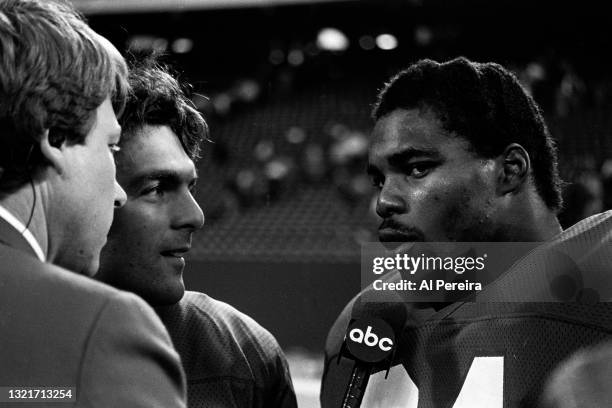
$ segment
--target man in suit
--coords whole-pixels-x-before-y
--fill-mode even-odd
[[[75,11],[66,5],[49,1],[29,0],[0,0],[0,405],[37,406],[43,400],[46,406],[65,406],[68,401],[79,407],[184,407],[185,383],[179,359],[163,326],[155,314],[142,300],[131,294],[121,292],[81,275],[93,275],[98,269],[100,251],[106,240],[114,209],[126,203],[125,193],[116,182],[114,156],[121,132],[114,113],[122,109],[128,87],[125,61],[111,44],[91,30]]]
[[[192,233],[204,225],[204,214],[192,194],[197,178],[195,162],[199,155],[199,144],[208,135],[205,121],[182,92],[179,83],[162,68],[149,61],[144,61],[130,71],[131,93],[121,120],[122,130],[121,152],[117,155],[117,178],[127,192],[128,200],[125,206],[117,210],[106,245],[102,251],[100,272],[97,278],[118,288],[131,291],[141,296],[156,309],[167,329],[181,358],[187,377],[189,407],[277,407],[290,408],[297,407],[285,355],[272,335],[252,319],[229,305],[198,292],[185,291],[182,274],[185,264],[184,255],[190,250]]]

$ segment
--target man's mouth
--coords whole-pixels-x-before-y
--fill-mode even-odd
[[[182,248],[177,248],[169,250],[163,251],[162,250],[161,255],[166,257],[181,258],[190,250],[190,247],[180,247]]]
[[[401,231],[391,228],[384,228],[378,230],[379,241],[385,243],[390,243],[397,242],[395,243],[414,242],[419,242],[423,241],[422,235],[415,232],[407,232]]]
[[[379,241],[382,243],[394,243],[423,242],[425,239],[424,234],[417,228],[404,225],[392,218],[385,218],[382,222],[378,230]],[[388,247],[390,246],[386,245],[384,246]]]

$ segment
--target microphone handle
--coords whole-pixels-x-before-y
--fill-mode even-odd
[[[351,377],[344,396],[341,408],[356,408],[360,407],[372,370],[372,365],[356,361],[352,371]]]

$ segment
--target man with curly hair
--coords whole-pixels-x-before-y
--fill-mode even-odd
[[[200,142],[208,136],[206,122],[183,93],[179,84],[165,69],[148,59],[133,68],[130,73],[131,94],[120,122],[122,127],[121,151],[117,155],[118,179],[128,196],[126,205],[116,211],[107,244],[103,249],[99,279],[118,288],[136,293],[154,307],[166,326],[181,357],[188,381],[188,407],[296,407],[296,401],[285,357],[274,337],[252,319],[229,305],[198,292],[186,291],[183,282],[184,257],[191,248],[192,234],[204,225],[204,214],[192,195],[197,179],[195,163],[199,156]]]
[[[555,146],[538,106],[509,71],[495,63],[475,63],[462,57],[443,63],[423,59],[396,75],[381,91],[373,112],[375,124],[370,143],[368,171],[377,190],[376,212],[380,217],[379,240],[399,251],[420,242],[531,242],[548,244],[517,262],[512,268],[472,297],[452,302],[418,303],[406,301],[388,304],[362,301],[376,290],[371,285],[348,304],[328,334],[321,398],[323,408],[340,406],[351,374],[352,361],[339,357],[349,321],[365,317],[382,317],[393,323],[399,317],[396,349],[387,380],[383,367],[376,367],[365,391],[363,406],[440,407],[501,407],[536,406],[547,374],[557,363],[577,349],[608,338],[612,329],[612,309],[604,303],[593,304],[589,291],[566,297],[585,275],[600,276],[598,270],[609,275],[612,216],[605,214],[588,219],[563,232],[556,216],[562,204]],[[570,262],[560,262],[554,254],[563,248],[583,248],[574,259],[578,268],[570,271]],[[569,269],[559,282],[546,278],[558,272],[556,265]],[[402,279],[401,270],[388,275],[389,283]]]

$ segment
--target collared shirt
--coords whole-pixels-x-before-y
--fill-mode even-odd
[[[45,262],[45,256],[43,251],[40,245],[36,239],[27,227],[17,218],[5,208],[0,204],[0,218],[4,219],[8,223],[20,233],[28,243],[31,247],[39,259],[43,262]]]

